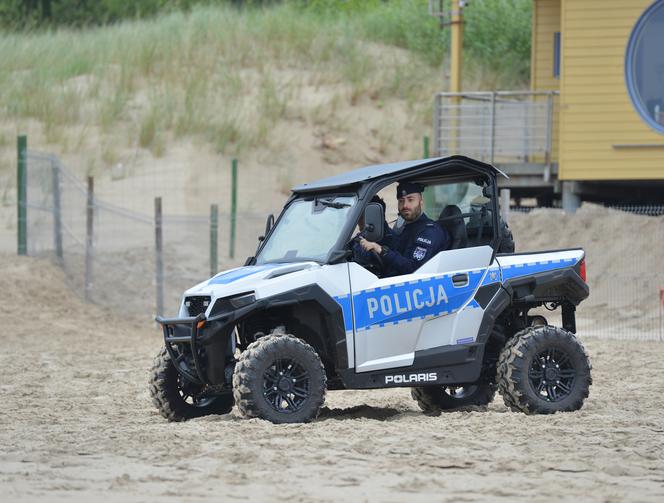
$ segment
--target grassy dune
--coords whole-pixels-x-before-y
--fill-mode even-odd
[[[446,37],[426,11],[426,2],[404,0],[346,12],[331,12],[323,2],[304,9],[296,1],[267,9],[237,10],[226,6],[197,7],[187,13],[170,13],[150,20],[128,21],[101,28],[0,35],[0,108],[5,119],[20,128],[23,120],[40,122],[47,141],[65,150],[77,144],[67,127],[82,125],[106,135],[122,133],[123,141],[162,155],[169,140],[193,136],[213,145],[217,151],[238,154],[255,145],[269,143],[271,130],[276,121],[296,119],[315,124],[333,119],[335,108],[368,99],[380,105],[391,99],[404,99],[416,120],[430,125],[431,94],[444,88]],[[513,44],[515,54],[524,49],[509,40],[509,29],[500,41],[491,35],[488,21],[485,31],[469,29],[469,56],[466,75],[467,88],[523,86],[525,71],[505,56],[505,65],[489,64],[476,54],[484,40],[494,40],[496,46]],[[302,104],[300,97],[303,87],[338,86],[334,98],[311,106]],[[530,1],[492,0],[495,5],[520,3],[524,5]],[[111,147],[103,154],[109,164],[115,159]],[[469,10],[468,18],[478,15]]]

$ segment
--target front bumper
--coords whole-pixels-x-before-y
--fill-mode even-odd
[[[217,386],[222,385],[230,385],[230,379],[226,371],[227,366],[234,362],[234,349],[233,330],[239,320],[261,305],[258,301],[252,305],[206,317],[204,312],[195,317],[173,318],[155,317],[156,321],[162,326],[165,346],[177,370],[185,379],[196,384]]]
[[[195,317],[179,318],[164,318],[158,315],[155,320],[162,326],[164,337],[165,346],[178,372],[189,381],[199,384],[211,384],[204,371],[203,364],[199,347],[201,343],[198,338],[200,329],[205,323],[206,319],[205,314],[202,313]]]
[[[234,329],[246,319],[259,313],[300,306],[311,303],[321,309],[325,319],[323,329],[326,333],[322,341],[326,351],[338,370],[348,368],[348,360],[343,315],[341,306],[316,284],[312,284],[262,299],[257,299],[249,305],[233,308],[223,305],[217,310],[217,301],[213,306],[208,317],[203,313],[195,317],[169,319],[161,317],[155,319],[163,328],[165,345],[178,371],[186,379],[194,383],[214,385],[230,385],[229,371],[234,363]]]

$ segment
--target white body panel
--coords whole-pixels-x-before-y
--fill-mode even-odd
[[[453,316],[444,316],[432,319],[426,322],[422,329],[415,349],[419,351],[445,345],[453,345],[474,342],[477,334],[485,311],[478,306],[471,306],[469,303]]]
[[[521,254],[515,254],[500,256],[498,260],[503,268],[507,268],[513,266],[521,266],[537,264],[553,264],[568,260],[573,260],[577,262],[586,254],[582,249],[567,250]]]
[[[481,310],[472,298],[483,281],[493,252],[489,246],[444,251],[439,253],[412,274],[380,279],[357,264],[350,264],[350,273],[353,302],[355,337],[355,358],[357,371],[362,372],[407,366],[413,363],[415,351],[456,343],[456,332],[475,335],[481,321]],[[466,275],[468,281],[460,283],[451,281],[453,276]],[[480,312],[465,314],[466,310]]]
[[[354,366],[353,336],[352,327],[352,316],[350,306],[350,288],[348,268],[348,263],[322,266],[314,262],[305,262],[290,264],[268,264],[238,268],[220,273],[209,280],[201,283],[185,292],[184,297],[194,295],[198,296],[207,295],[211,297],[210,307],[214,304],[216,299],[240,294],[253,292],[257,300],[288,292],[295,289],[313,284],[317,285],[341,305],[344,316],[344,322],[346,326],[347,346],[349,365]],[[188,316],[183,299],[180,311],[180,316]]]
[[[331,265],[323,265],[313,262],[270,264],[242,267],[223,272],[185,292],[179,315],[184,318],[189,315],[184,303],[184,296],[210,296],[210,310],[216,299],[252,292],[257,300],[281,294],[310,285],[317,285],[338,303],[342,309],[346,334],[349,365],[360,373],[408,366],[413,364],[415,352],[443,346],[471,343],[475,341],[485,312],[473,298],[479,287],[494,283],[503,283],[509,279],[572,266],[584,257],[583,249],[499,256],[490,264],[492,249],[488,246],[442,251],[412,274],[389,278],[379,278],[354,262]],[[468,275],[467,282],[452,281],[453,276]]]
[[[515,277],[528,275],[573,266],[585,257],[585,252],[581,249],[574,249],[539,253],[517,254],[497,257],[497,261],[500,265],[503,282]]]

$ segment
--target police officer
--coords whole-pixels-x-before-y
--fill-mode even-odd
[[[385,272],[384,277],[394,276],[412,273],[437,253],[448,248],[450,243],[448,232],[442,229],[423,212],[423,200],[422,196],[423,188],[420,184],[409,182],[400,182],[397,188],[397,194],[399,214],[405,222],[402,232],[395,239],[395,249],[360,238],[360,244],[364,250],[378,253],[381,257],[385,266]]]

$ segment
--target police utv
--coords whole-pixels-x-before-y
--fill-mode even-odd
[[[276,423],[305,422],[317,417],[328,390],[410,387],[412,396],[426,414],[488,405],[498,389],[509,409],[530,414],[578,410],[588,395],[592,372],[587,354],[575,335],[575,307],[590,294],[585,279],[584,251],[580,248],[515,254],[508,227],[499,220],[497,176],[506,176],[493,166],[462,156],[449,157],[370,166],[293,188],[292,193],[276,222],[271,217],[254,257],[247,259],[245,266],[222,272],[184,292],[177,319],[156,318],[163,328],[165,346],[157,356],[151,372],[150,389],[154,405],[167,420],[178,421],[210,414],[228,414],[235,405],[243,416],[263,418]],[[385,217],[382,205],[370,201],[380,191],[403,180],[424,186],[425,211],[447,230],[452,242],[411,274],[381,278],[380,256],[364,264],[354,256],[352,243],[360,217],[364,217],[364,237],[370,241],[381,241]],[[562,327],[550,326],[544,317],[529,312],[539,306],[562,309]]]

